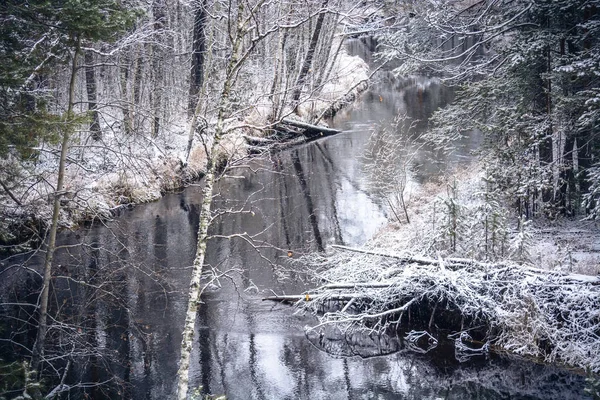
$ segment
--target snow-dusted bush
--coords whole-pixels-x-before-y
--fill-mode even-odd
[[[517,354],[541,358],[548,362],[561,362],[580,367],[589,367],[596,372],[600,371],[600,278],[551,272],[512,263],[501,264],[481,263],[466,259],[433,259],[367,250],[363,253],[345,250],[323,255],[313,255],[303,260],[311,266],[315,277],[325,284],[307,294],[308,301],[300,301],[297,305],[319,315],[319,324],[309,329],[316,330],[325,326],[336,325],[343,331],[356,329],[381,332],[410,325],[410,313],[426,315],[425,328],[435,326],[440,319],[440,328],[466,332],[474,327],[486,334],[482,339],[490,346]]]

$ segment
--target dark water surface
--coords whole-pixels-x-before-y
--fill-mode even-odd
[[[291,271],[286,259],[333,244],[360,245],[373,236],[386,220],[386,210],[379,198],[369,191],[361,160],[373,125],[403,110],[416,118],[424,118],[451,94],[437,84],[422,79],[406,80],[400,87],[376,86],[358,107],[337,117],[336,124],[347,131],[339,135],[256,160],[221,181],[214,210],[230,211],[216,219],[211,231],[215,237],[209,244],[206,281],[214,280],[204,294],[198,315],[191,373],[193,386],[203,385],[203,393],[226,394],[229,399],[573,399],[583,398],[584,378],[555,368],[495,357],[460,363],[452,356],[452,349],[441,348],[427,354],[406,350],[398,339],[382,337],[306,338],[303,327],[316,323],[312,316],[295,314],[292,307],[260,301],[267,294],[300,293],[310,285],[300,271]],[[173,397],[191,265],[195,252],[201,187],[195,186],[151,204],[137,206],[110,222],[61,234],[55,274],[72,278],[56,278],[50,308],[78,328],[56,327],[49,333],[56,347],[51,352],[76,360],[65,382],[74,387],[61,398],[97,398],[166,399]],[[2,273],[0,283],[3,323],[0,335],[12,342],[0,341],[0,355],[6,360],[27,352],[17,343],[31,344],[35,333],[29,308],[8,303],[35,302],[36,294],[26,295],[41,281],[34,273],[20,269],[18,273]],[[28,259],[10,260],[11,266],[21,261],[39,271],[42,255],[33,255]],[[439,167],[423,165],[417,180],[425,179]],[[232,235],[243,233],[253,237],[253,245]],[[110,381],[100,388],[88,383]]]

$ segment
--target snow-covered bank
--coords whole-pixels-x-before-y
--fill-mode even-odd
[[[182,110],[181,116],[164,123],[160,135],[154,137],[149,133],[126,134],[123,130],[118,113],[105,116],[102,127],[103,135],[99,140],[93,140],[87,130],[72,134],[65,179],[65,193],[62,199],[60,226],[72,228],[82,221],[98,218],[109,218],[122,206],[157,200],[164,193],[183,187],[203,174],[207,161],[204,139],[196,131],[192,148],[188,157],[189,123]],[[0,177],[8,190],[0,190],[0,243],[14,243],[25,237],[35,236],[35,231],[24,233],[22,227],[35,220],[43,225],[50,220],[52,213],[52,202],[58,167],[58,150],[55,144],[41,144],[34,157],[24,161],[15,155],[1,161]],[[272,127],[268,122],[269,113],[273,106],[269,96],[269,83],[253,76],[255,90],[247,92],[244,100],[249,106],[235,113],[226,123],[226,134],[221,143],[222,162],[235,162],[248,156],[246,136],[261,137]],[[367,81],[368,66],[358,57],[347,56],[343,48],[331,70],[329,78],[317,95],[308,95],[301,99],[295,118],[310,122],[325,111],[336,101],[348,94],[360,90],[360,84]],[[204,131],[210,133],[215,122],[208,120]],[[293,110],[288,106],[283,115],[291,115]]]
[[[561,363],[600,372],[600,276],[600,261],[596,249],[600,240],[597,225],[590,221],[526,222],[510,213],[506,200],[487,193],[484,170],[476,162],[423,185],[407,185],[405,194],[409,223],[391,222],[360,250],[336,246],[326,254],[312,254],[301,259],[321,286],[302,295],[297,305],[317,315],[320,323],[307,329],[321,333],[334,326],[342,332],[364,331],[371,332],[408,331],[406,339],[409,343],[413,335],[431,335],[432,341],[455,340],[457,360],[464,360],[492,349],[536,358],[549,363]]]
[[[446,257],[465,257],[483,261],[511,261],[553,271],[574,272],[591,275],[600,274],[600,226],[598,222],[564,218],[553,221],[542,218],[526,221],[518,217],[511,209],[508,200],[487,192],[484,171],[478,163],[473,163],[448,175],[439,177],[422,185],[408,185],[405,194],[410,224],[390,221],[366,246],[411,254],[430,254]]]
[[[573,275],[546,271],[511,263],[481,263],[464,259],[448,259],[404,256],[393,253],[373,253],[343,249],[323,256],[315,255],[308,259],[319,279],[328,283],[308,293],[298,304],[319,316],[319,324],[309,329],[318,331],[334,325],[344,333],[357,329],[374,332],[426,330],[438,340],[454,339],[458,348],[468,355],[469,346],[472,355],[485,353],[491,348],[521,355],[536,357],[548,362],[560,362],[582,368],[590,368],[597,373],[600,369],[600,278],[583,275]]]

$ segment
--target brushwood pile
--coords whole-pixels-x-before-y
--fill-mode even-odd
[[[322,283],[318,288],[305,293],[296,305],[319,316],[318,324],[308,329],[316,331],[334,326],[343,330],[363,330],[380,333],[392,330],[407,332],[412,329],[423,329],[433,336],[462,339],[466,336],[486,347],[541,359],[547,362],[557,362],[600,372],[600,277],[547,271],[513,263],[485,263],[464,259],[439,259],[405,256],[389,253],[339,249],[328,254],[312,254],[301,261],[308,264],[312,275]]]

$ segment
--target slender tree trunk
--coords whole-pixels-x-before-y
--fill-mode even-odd
[[[210,48],[207,53],[208,54],[208,58],[204,60],[202,86],[200,87],[200,91],[196,97],[196,102],[193,114],[192,115],[188,135],[188,142],[186,154],[186,163],[189,159],[189,158],[193,144],[194,138],[195,133],[197,129],[197,121],[203,110],[203,102],[202,100],[205,96],[207,87],[206,84],[208,71],[212,63],[212,51]],[[210,38],[212,44],[214,37],[214,30],[212,30]]]
[[[56,190],[54,194],[52,221],[49,232],[49,238],[44,265],[42,292],[40,296],[39,315],[38,331],[32,354],[31,366],[34,371],[38,370],[43,356],[47,330],[47,319],[49,292],[52,270],[52,264],[56,246],[56,238],[60,208],[60,199],[62,195],[64,184],[64,179],[67,155],[69,148],[70,126],[70,120],[72,119],[74,100],[75,84],[77,69],[77,62],[80,49],[80,39],[77,37],[76,46],[73,55],[69,87],[68,106],[66,114],[64,118],[60,157]]]
[[[275,121],[278,119],[281,100],[281,87],[285,53],[285,45],[287,40],[288,30],[284,30],[279,32],[279,40],[277,53],[274,68],[274,76],[270,94],[272,101],[272,108],[270,120]]]
[[[161,46],[165,21],[165,5],[163,0],[154,0],[152,7],[154,18],[155,41],[160,42],[152,46],[152,68],[153,80],[152,103],[153,116],[151,133],[153,137],[157,137],[159,133],[160,129],[162,111],[162,96],[164,73],[163,75],[164,62],[163,58],[164,52]]]
[[[95,70],[93,65],[94,63],[94,56],[92,52],[86,50],[84,58],[85,66],[86,88],[88,100],[88,110],[91,115],[90,131],[91,131],[93,140],[100,140],[102,136],[97,108],[97,90]]]
[[[203,85],[204,71],[204,66],[206,47],[206,40],[205,29],[207,21],[206,6],[207,8],[207,0],[202,0],[195,12],[193,32],[193,41],[191,67],[189,98],[188,109],[188,116],[192,117],[198,102],[198,95]]]
[[[137,114],[141,103],[142,95],[142,83],[144,55],[143,56],[144,49],[143,45],[139,45],[134,57],[132,82],[133,86],[131,94],[132,95],[131,104],[132,125],[133,131],[136,131],[140,126],[141,121]]]
[[[555,146],[555,130],[553,117],[552,81],[550,75],[546,79],[546,111],[549,127],[548,125],[547,137],[543,139],[543,145],[541,151],[541,160],[543,164],[550,165],[554,176],[555,163],[560,162],[556,158],[558,155]],[[554,185],[558,182],[553,182],[553,189],[542,189],[542,200],[546,202],[555,200],[555,194],[557,189]],[[546,59],[545,72],[549,75],[552,71],[552,65],[551,50],[549,46],[546,50]]]
[[[309,45],[302,67],[298,76],[294,90],[292,94],[292,100],[294,109],[296,109],[299,101],[303,86],[304,86],[308,73],[312,64],[313,57],[316,49],[324,19],[326,13],[322,10],[318,17]],[[326,8],[329,0],[324,0],[322,4],[322,8]]]
[[[127,135],[131,134],[133,129],[133,119],[132,110],[128,94],[128,89],[130,74],[130,60],[129,56],[126,51],[120,61],[121,66],[120,69],[120,76],[121,98],[123,110],[123,122],[124,130]]]
[[[322,48],[322,56],[320,57],[320,61],[318,71],[318,77],[315,83],[315,87],[319,91],[321,91],[321,86],[325,84],[327,80],[324,80],[326,74],[328,63],[330,59],[331,52],[338,22],[337,16],[333,16],[331,23],[330,22],[329,34],[327,38],[324,42]],[[331,66],[335,63],[339,46],[334,56],[333,60],[331,60]],[[343,44],[343,38],[339,41]]]
[[[198,241],[196,254],[192,268],[192,274],[190,282],[189,295],[185,324],[183,332],[178,377],[177,400],[186,400],[189,386],[189,375],[190,357],[193,341],[196,316],[200,301],[201,291],[200,285],[208,238],[208,230],[211,218],[211,208],[217,163],[218,149],[224,130],[224,123],[229,102],[229,97],[236,73],[236,67],[240,58],[240,50],[243,39],[245,27],[242,23],[243,9],[243,2],[238,2],[237,30],[230,59],[228,64],[218,107],[218,114],[214,138],[211,147],[207,169],[204,181],[203,196],[200,213],[200,219],[198,231]]]

